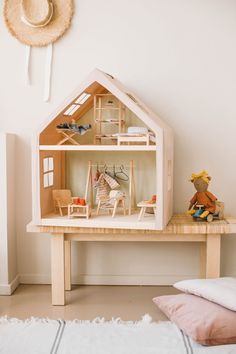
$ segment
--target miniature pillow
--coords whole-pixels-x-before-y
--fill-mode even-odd
[[[236,311],[236,278],[224,277],[226,278],[206,279],[197,279],[180,281],[174,284],[174,287],[181,291],[199,296],[223,306],[233,311]]]
[[[130,126],[129,128],[128,126],[127,132],[130,134],[146,134],[148,133],[148,129],[145,127],[138,127]]]
[[[212,302],[196,296],[188,294],[179,294],[177,295],[160,296],[153,299],[154,303],[162,310],[169,319],[173,322],[187,335],[197,342],[203,345],[211,345],[232,344],[236,343],[236,313]]]

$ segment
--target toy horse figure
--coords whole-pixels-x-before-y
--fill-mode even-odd
[[[197,191],[194,195],[190,201],[189,209],[188,210],[188,214],[192,215],[195,219],[200,220],[206,220],[210,222],[214,219],[223,219],[223,212],[224,206],[222,202],[217,202],[217,198],[210,192],[208,190],[208,186],[211,178],[205,170],[197,174],[193,173],[190,180],[194,185],[194,186]]]

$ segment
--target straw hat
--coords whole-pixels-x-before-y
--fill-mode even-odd
[[[11,34],[21,42],[27,45],[40,47],[49,45],[59,39],[63,35],[70,25],[73,13],[73,0],[4,0],[4,17],[6,25]]]

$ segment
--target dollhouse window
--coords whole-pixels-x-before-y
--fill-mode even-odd
[[[72,116],[80,107],[82,105],[86,102],[91,95],[85,92],[81,94],[76,100],[64,113],[64,115],[68,116]]]
[[[44,188],[47,188],[53,186],[54,182],[54,161],[53,157],[47,157],[43,159],[43,182]]]
[[[78,104],[72,104],[64,113],[64,115],[70,116],[72,115],[79,109],[80,105]]]
[[[75,104],[79,104],[81,105],[87,101],[87,99],[92,95],[90,94],[89,94],[85,92],[79,96],[75,102]]]

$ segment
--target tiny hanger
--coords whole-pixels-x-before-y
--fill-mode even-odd
[[[113,168],[111,171],[110,167],[112,167],[112,166],[109,166],[109,169],[108,167],[106,168],[105,173],[109,175],[110,177],[115,178],[115,164],[114,166],[113,164]]]
[[[115,171],[115,176],[116,178],[121,180],[124,181],[129,181],[129,176],[124,172],[124,168],[125,169],[123,165],[120,166],[120,171],[116,172]]]

